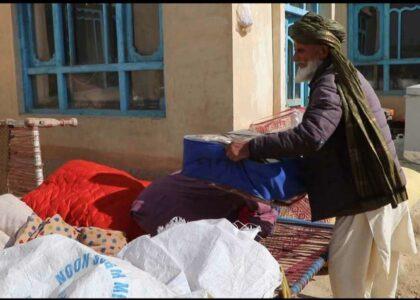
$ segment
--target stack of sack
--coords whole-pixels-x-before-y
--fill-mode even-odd
[[[230,297],[272,298],[284,277],[277,262],[265,247],[254,240],[260,228],[247,227],[241,230],[225,219],[211,219],[192,222],[176,219],[160,230],[157,236],[143,235],[126,244],[114,257],[100,254],[77,238],[63,234],[38,235],[33,239],[23,243],[16,243],[0,252],[0,297],[22,298],[67,297],[170,297],[203,297],[207,298]],[[23,222],[23,232],[30,228],[30,223],[24,221],[24,215],[15,210],[10,216],[7,228],[0,224],[2,232],[10,233]],[[14,208],[25,209],[27,215],[31,211],[22,203],[16,202],[9,194],[1,197],[0,202],[14,203]],[[61,224],[60,233],[64,227],[58,218],[53,225]],[[38,221],[29,215],[31,223]],[[52,224],[46,222],[44,228]]]

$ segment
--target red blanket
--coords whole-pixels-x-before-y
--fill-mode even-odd
[[[125,172],[104,165],[82,160],[72,160],[63,165],[45,180],[41,186],[24,196],[23,200],[42,218],[50,217],[57,213],[61,215],[66,222],[74,226],[93,226],[105,229],[121,230],[126,233],[127,239],[131,240],[145,233],[130,216],[130,209],[132,203],[144,188],[148,186],[150,182],[137,179]]]

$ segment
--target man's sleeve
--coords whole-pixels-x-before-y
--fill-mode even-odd
[[[309,154],[320,149],[333,133],[339,124],[342,116],[341,100],[335,87],[323,85],[316,87],[312,94],[310,103],[307,108],[301,123],[295,128],[282,132],[268,134],[252,139],[249,144],[250,158],[255,159],[290,157]]]

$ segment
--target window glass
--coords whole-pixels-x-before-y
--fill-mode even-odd
[[[361,66],[357,66],[357,68],[360,72],[367,80],[375,90],[382,90],[383,88],[383,66],[381,65],[365,65]]]
[[[94,3],[79,3],[77,4],[72,4],[72,12],[73,20],[68,21],[67,13],[64,14],[66,22],[65,31],[66,52],[68,64],[94,64],[111,63],[117,61],[116,29],[115,14],[115,5],[105,4],[108,9],[108,16],[109,32],[104,32],[103,11],[102,4]],[[70,42],[70,31],[68,27],[71,22],[73,22],[73,34],[74,46]],[[71,57],[70,47],[74,47],[74,53],[75,57]]]
[[[299,83],[295,82],[295,92],[294,96],[295,100],[297,98],[301,98],[301,83]],[[295,73],[295,77],[296,79],[296,75],[298,70],[298,66],[296,64]]]
[[[304,7],[304,3],[288,3],[291,5],[296,7],[301,8],[303,9]]]
[[[54,53],[54,44],[53,27],[52,4],[48,3],[34,3],[33,6],[33,17],[34,27],[35,45],[36,57],[41,61],[47,61],[51,59]]]
[[[390,40],[390,58],[398,58],[398,30],[399,32],[398,23],[398,14],[395,12],[391,12],[390,15],[390,29],[389,27],[390,36],[389,34]]]
[[[101,23],[102,9],[102,5],[95,3],[82,3],[73,5],[74,27],[76,54],[76,64],[97,64],[104,63],[104,56],[102,44],[102,34],[103,28]]]
[[[41,75],[31,76],[32,85],[34,97],[34,108],[49,108],[54,109],[58,108],[57,86],[57,82],[56,75],[48,74],[44,74],[46,75]]]
[[[306,10],[309,11],[316,13],[317,13],[317,3],[306,3]]]
[[[400,9],[406,7],[413,7],[419,4],[413,3],[390,3],[390,7],[391,9],[394,8]]]
[[[288,45],[287,49],[288,53],[287,52],[288,61],[286,62],[287,66],[287,76],[286,80],[287,88],[287,99],[291,99],[294,98],[293,91],[294,78],[292,77],[294,73],[293,70],[293,63],[292,58],[294,53],[293,52],[293,45],[292,41],[288,39],[287,41]]]
[[[64,35],[65,50],[66,60],[69,65],[86,64],[113,63],[117,62],[117,36],[115,16],[115,4],[77,4],[63,5]],[[103,13],[102,6],[104,6],[107,12],[108,26],[108,33],[104,36],[104,24],[102,19]],[[68,12],[69,8],[72,12],[69,16]],[[71,32],[69,26],[73,26]],[[70,16],[71,20],[68,19]]]
[[[399,90],[404,89],[412,85],[419,84],[420,82],[420,64],[406,64],[402,65],[390,65],[390,90]]]
[[[116,4],[114,3],[112,4],[103,4],[108,6],[108,20],[109,28],[108,37],[109,59],[109,63],[116,63],[118,60],[117,36],[116,21]]]
[[[129,105],[129,109],[131,110],[142,109],[140,110],[155,109],[162,109],[162,101],[164,97],[164,89],[163,70],[148,70],[146,71],[136,71],[130,72],[130,76],[132,89],[131,94],[131,99]]]
[[[67,82],[69,98],[69,108],[90,109],[88,108],[101,109],[120,109],[120,105],[118,83],[118,73],[114,72],[96,72],[92,73],[85,73],[67,74]]]
[[[378,12],[376,8],[371,6],[363,7],[359,12],[358,17],[358,49],[361,54],[367,56],[374,55],[378,51],[379,47],[379,19]]]
[[[420,19],[420,9],[412,11],[405,11],[401,13],[401,58],[416,58],[420,57],[420,35],[419,31]]]
[[[158,48],[160,36],[159,31],[159,5],[156,3],[133,3],[132,8],[133,13],[134,45],[137,51],[141,55],[150,55],[154,53]]]

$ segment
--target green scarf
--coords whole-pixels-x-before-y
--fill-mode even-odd
[[[344,28],[337,21],[326,19],[313,13],[309,12],[290,27],[289,34],[293,40],[303,44],[316,44],[327,45],[330,49],[330,54],[336,77],[337,90],[341,98],[344,118],[349,156],[354,180],[358,194],[364,199],[378,197],[389,197],[393,208],[408,198],[397,169],[393,158],[390,153],[383,135],[371,110],[361,87],[356,68],[343,54],[341,50],[341,45],[345,38]]]

